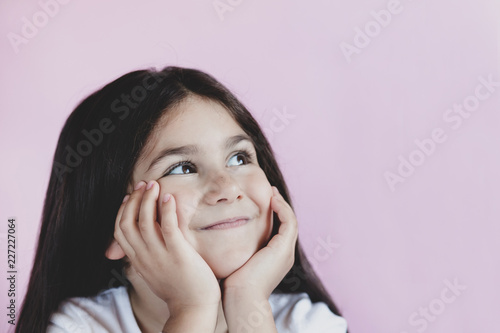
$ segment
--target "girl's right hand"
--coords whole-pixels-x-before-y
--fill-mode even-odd
[[[205,261],[187,241],[179,229],[176,211],[176,204],[173,196],[166,194],[158,201],[160,217],[157,224],[157,210],[156,205],[160,190],[159,184],[155,181],[151,181],[147,184],[141,181],[136,185],[135,189],[128,199],[124,200],[118,212],[115,227],[114,237],[119,244],[130,261],[132,266],[145,281],[153,292],[167,303],[172,316],[188,309],[192,310],[218,307],[221,297],[220,287],[214,273]]]

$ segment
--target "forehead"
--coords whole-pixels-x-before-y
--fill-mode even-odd
[[[154,130],[155,134],[152,144],[156,146],[159,144],[173,144],[177,143],[182,144],[194,143],[204,134],[211,134],[199,143],[203,143],[208,139],[215,139],[220,136],[224,137],[236,133],[242,133],[243,131],[239,125],[233,118],[228,110],[223,106],[215,101],[197,96],[190,96],[169,111],[165,113]]]
[[[175,134],[189,132],[195,132],[200,133],[215,126],[220,131],[235,130],[240,128],[227,109],[220,104],[212,100],[194,96],[186,99],[166,114],[166,118],[159,127],[158,131],[167,136],[171,136],[175,139]]]
[[[167,147],[175,147],[187,145],[196,145],[202,148],[204,147],[221,145],[224,140],[231,136],[245,133],[239,125],[233,118],[228,110],[220,104],[209,99],[196,96],[190,96],[184,100],[179,104],[166,112],[159,120],[152,132],[146,144],[136,165],[136,169],[144,171],[148,164],[156,155],[161,150]]]

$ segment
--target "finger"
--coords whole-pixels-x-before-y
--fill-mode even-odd
[[[179,237],[183,237],[180,231],[178,224],[178,218],[176,212],[176,205],[175,198],[171,194],[165,193],[162,199],[161,214],[161,230],[164,240],[167,249],[171,250],[175,247],[173,243]]]
[[[273,188],[274,195],[271,200],[271,206],[273,210],[277,214],[279,219],[281,222],[278,232],[279,235],[283,235],[288,241],[292,241],[297,239],[298,233],[298,229],[296,216],[289,204],[287,203],[275,187]]]
[[[122,203],[119,208],[115,222],[114,238],[117,243],[119,244],[126,256],[131,257],[135,257],[135,252],[126,239],[119,225],[126,205],[126,203],[130,197],[129,193],[124,198]]]
[[[273,186],[273,192],[274,194],[271,201],[271,206],[273,210],[277,213],[279,218],[282,223],[290,225],[296,223],[296,217],[294,212],[290,205],[286,201],[278,191],[276,187]]]
[[[161,232],[159,237],[158,231],[159,227],[156,222],[156,204],[160,189],[159,184],[153,180],[148,182],[140,207],[138,224],[139,230],[146,245],[146,247],[154,249],[164,248],[164,243],[161,238]]]
[[[130,194],[126,194],[123,200],[121,205],[120,206],[117,215],[117,219],[116,217],[115,223],[120,220],[123,214],[124,208],[125,210],[126,203],[130,197]]]
[[[122,215],[120,221],[118,222],[118,226],[130,246],[134,248],[135,252],[144,251],[146,247],[143,239],[140,232],[136,221],[137,221],[139,214],[139,210],[145,190],[145,182],[141,181],[136,186],[130,197],[127,201]]]

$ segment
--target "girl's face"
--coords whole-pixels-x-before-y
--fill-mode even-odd
[[[241,266],[270,239],[273,221],[271,205],[272,188],[258,162],[255,149],[249,137],[235,121],[224,107],[215,102],[192,95],[167,114],[167,118],[162,119],[160,127],[146,148],[145,153],[135,166],[133,176],[134,184],[139,181],[157,180],[160,185],[160,199],[166,193],[172,194],[176,200],[178,223],[180,229],[186,239],[209,265],[218,279],[225,278]],[[205,228],[220,221],[234,218],[241,218],[242,225],[230,228]]]

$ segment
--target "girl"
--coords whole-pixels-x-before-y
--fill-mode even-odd
[[[297,224],[286,185],[271,148],[254,118],[233,94],[211,76],[198,70],[167,66],[163,71],[143,70],[126,74],[85,99],[68,118],[59,138],[44,207],[38,247],[28,288],[15,332],[341,332],[346,332],[346,323],[307,260],[298,241]]]

